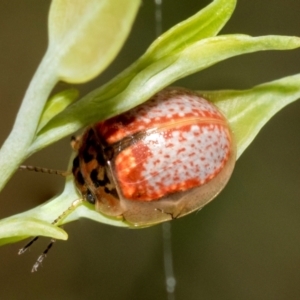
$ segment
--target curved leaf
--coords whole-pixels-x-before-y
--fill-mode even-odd
[[[56,115],[61,112],[68,106],[77,99],[79,95],[79,91],[73,88],[58,93],[52,96],[47,102],[44,108],[44,110],[40,119],[38,130],[38,131],[42,128]]]
[[[145,60],[149,59],[156,60],[180,50],[186,48],[190,45],[205,38],[212,37],[218,34],[230,18],[236,6],[236,0],[215,0],[209,5],[191,17],[173,27],[153,42],[148,49],[143,58]]]
[[[115,57],[123,44],[129,33],[138,8],[140,3],[140,0],[127,0],[125,5],[123,0],[87,0],[83,1],[63,0],[53,0],[51,6],[49,16],[49,55],[53,57],[58,61],[57,65],[59,77],[63,80],[68,82],[77,83],[88,81],[104,70]]]
[[[130,109],[144,102],[157,92],[177,80],[186,76],[204,69],[216,63],[231,57],[247,53],[266,50],[275,50],[293,49],[300,46],[300,38],[295,37],[275,36],[253,37],[245,35],[231,35],[227,36],[220,36],[202,40],[171,56],[163,58],[152,64],[135,75],[122,92],[116,91],[117,94],[108,96],[105,92],[105,87],[97,89],[69,107],[64,111],[51,120],[48,124],[38,135],[30,150],[33,152],[63,137],[71,134],[82,127],[114,116]],[[126,82],[127,77],[123,78]]]
[[[149,47],[145,54],[113,80],[101,88],[103,94],[107,98],[112,97],[126,88],[126,87],[135,76],[152,63],[177,51],[181,51],[188,46],[202,39],[214,36],[221,30],[231,16],[236,4],[236,0],[216,0],[191,17],[179,23],[157,38]]]
[[[73,205],[76,200],[80,198],[74,185],[73,176],[69,176],[66,180],[65,188],[62,194],[39,206],[25,212],[7,218],[0,221],[0,245],[3,244],[17,241],[25,238],[29,236],[46,236],[58,239],[67,239],[67,234],[59,227],[50,224],[64,213],[67,212],[66,216],[58,223],[61,225],[76,220],[82,217],[91,219],[98,222],[108,224],[114,226],[128,227],[128,225],[122,221],[106,217],[95,211],[93,206],[86,203],[80,203],[83,205]]]
[[[259,85],[251,89],[242,91],[228,90],[220,91],[200,92],[204,97],[213,102],[220,108],[227,118],[233,130],[237,144],[237,158],[240,156],[253,140],[263,126],[279,111],[284,107],[300,98],[300,74],[287,77],[267,83]]]
[[[0,221],[0,245],[15,242],[18,240],[21,240],[29,236],[46,236],[58,239],[66,240],[68,236],[66,232],[62,229],[60,227],[54,226],[50,223],[42,220],[29,217],[30,218],[24,217],[17,216],[9,218]]]

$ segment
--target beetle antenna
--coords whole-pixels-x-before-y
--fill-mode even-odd
[[[18,251],[19,256],[20,255],[27,251],[27,250],[39,237],[37,236],[35,237],[31,240],[31,241]]]
[[[84,200],[82,199],[78,199],[74,201],[73,201],[71,205],[60,215],[50,224],[59,226],[59,223],[71,213],[80,205],[82,204]],[[50,243],[48,245],[41,255],[38,258],[32,268],[31,272],[34,272],[38,270],[38,268],[42,263],[45,258],[46,258],[47,254],[53,245],[55,243],[56,239],[51,239]],[[31,241],[18,251],[18,255],[22,254],[27,251],[30,246],[35,242],[38,240],[39,236],[35,236]]]
[[[51,240],[47,247],[43,252],[38,258],[34,264],[32,268],[31,272],[35,272],[37,271],[39,266],[41,265],[43,261],[46,257],[48,252],[56,241],[55,239],[51,239]]]
[[[72,173],[68,171],[56,170],[47,168],[39,167],[28,165],[22,165],[18,167],[20,170],[24,170],[37,172],[51,174],[60,175],[64,177],[65,177],[71,174]]]
[[[71,172],[66,171],[50,169],[46,168],[33,166],[29,165],[22,165],[18,167],[20,170],[24,170],[37,172],[50,174],[59,175],[65,177],[71,174],[69,173]],[[20,255],[27,251],[27,250],[33,243],[37,241],[39,237],[37,236],[36,236],[27,244],[22,248],[19,250],[18,254]],[[58,218],[53,222],[52,223],[54,226],[59,220],[57,219],[61,219],[62,216],[61,216]],[[49,250],[51,248],[50,246]]]

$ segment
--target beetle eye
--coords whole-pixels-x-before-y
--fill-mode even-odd
[[[89,189],[88,189],[85,197],[88,202],[92,204],[95,204],[96,200],[95,202],[95,198],[94,196]]]

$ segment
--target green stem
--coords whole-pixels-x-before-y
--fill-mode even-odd
[[[32,79],[30,84],[26,92],[14,124],[13,129],[0,150],[0,167],[1,171],[0,178],[0,191],[4,187],[6,183],[21,163],[27,156],[27,149],[31,144],[35,136],[36,131],[42,111],[51,91],[57,82],[58,78],[55,72],[56,68],[51,60],[51,56],[47,55],[49,51],[44,57],[35,74]]]

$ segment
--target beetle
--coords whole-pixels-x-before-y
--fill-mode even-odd
[[[74,140],[72,144],[77,154],[73,162],[72,172],[74,176],[75,184],[83,199],[95,205],[96,210],[105,215],[121,219],[133,226],[147,226],[183,216],[201,208],[213,199],[223,189],[230,177],[234,167],[236,156],[236,149],[232,132],[226,119],[216,106],[204,99],[196,92],[176,87],[169,87],[157,93],[146,102],[124,113],[110,119],[99,122],[86,129],[82,136]]]
[[[72,140],[71,144],[77,154],[73,161],[72,171],[75,185],[81,195],[80,199],[75,200],[70,207],[51,223],[59,226],[61,220],[65,217],[84,201],[95,205],[95,209],[106,216],[116,218],[128,223],[131,227],[144,227],[181,217],[200,209],[217,196],[227,183],[233,171],[236,158],[236,148],[232,131],[225,117],[214,104],[206,100],[196,92],[176,87],[169,87],[157,93],[146,102],[124,113],[110,119],[99,122],[87,128],[82,135]],[[35,171],[66,176],[67,172],[29,166],[22,166],[19,168]],[[32,272],[37,271],[55,241],[51,238],[51,242],[33,265]],[[19,250],[19,255],[23,253],[39,238],[36,237]]]

